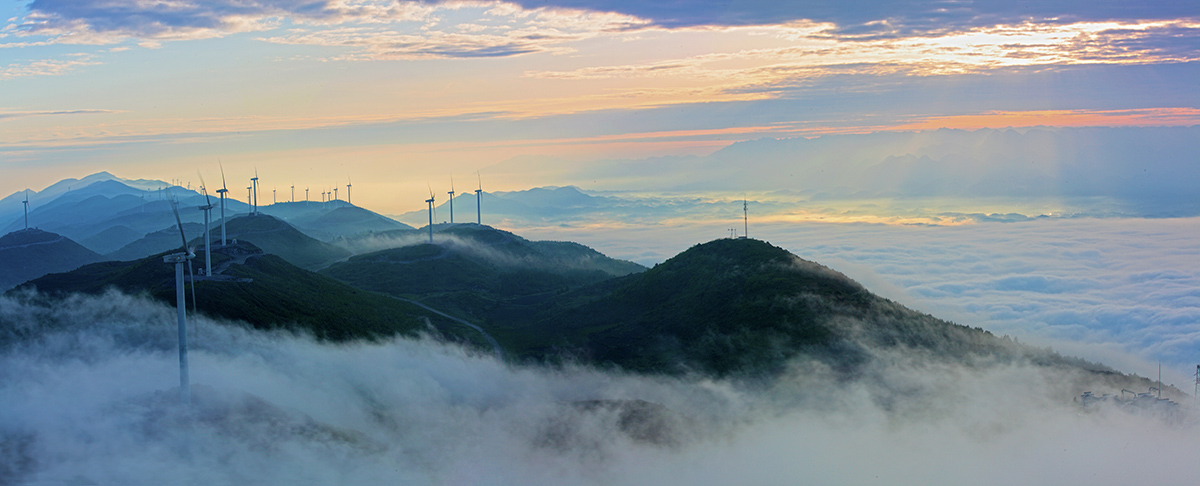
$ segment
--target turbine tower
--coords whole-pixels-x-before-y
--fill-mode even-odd
[[[428,203],[429,223],[429,243],[432,244],[433,242],[433,212],[435,199],[433,194],[431,188],[429,190],[430,198],[425,201]]]
[[[336,185],[333,188],[333,199],[334,201],[338,200],[337,194],[338,188]]]
[[[251,180],[252,184],[253,198],[252,210],[251,214],[257,214],[257,189],[259,177],[257,175],[257,169],[255,169],[255,176]]]
[[[211,232],[210,227],[211,211],[214,207],[207,193],[206,187],[201,174],[201,188],[205,196],[207,204],[198,208],[204,212],[205,230],[204,236],[205,254],[205,275],[211,278]]]
[[[295,186],[293,183],[291,186],[291,202],[294,203],[295,201]]]
[[[455,190],[454,192],[453,179],[451,175],[451,190],[448,192],[449,196],[450,224],[454,224],[454,218],[453,205]]]
[[[185,316],[186,306],[183,271],[184,264],[193,258],[194,254],[188,250],[186,240],[180,219],[176,202],[171,200],[171,204],[180,232],[182,243],[181,252],[167,255],[162,258],[165,263],[173,263],[175,267],[176,297],[177,305],[178,341],[180,375],[180,399],[183,404],[190,404],[190,382],[187,353],[186,314]]]
[[[223,173],[223,165],[220,165],[222,178],[222,188],[216,192],[220,195],[221,213],[221,242],[222,246],[227,245],[225,219],[226,219],[225,210],[225,200],[227,191],[225,177]]]
[[[272,205],[273,205],[277,204],[277,197],[276,199],[277,193],[277,187],[273,187],[272,193],[273,195],[273,200]]]
[[[252,215],[253,213],[253,203],[252,205],[253,197],[252,198],[253,191],[252,193],[253,187],[251,186],[247,186],[248,192],[248,202],[247,202],[249,209],[249,214]]]
[[[477,176],[479,179],[479,186],[475,191],[477,199],[477,224],[481,225],[481,195],[482,191],[481,184],[481,178],[477,171]]]
[[[352,205],[351,198],[351,190],[352,184],[350,179],[348,175],[348,184],[346,185],[347,189],[347,203]]]
[[[308,203],[309,199],[309,189],[307,186],[305,189],[305,200],[306,204]]]
[[[26,189],[25,194],[25,199],[22,201],[24,205],[24,219],[25,229],[27,230],[29,229],[28,220],[28,207],[29,203],[28,194],[28,189]]]

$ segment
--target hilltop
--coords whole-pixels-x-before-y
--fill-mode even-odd
[[[435,226],[434,243],[428,243],[428,230],[396,231],[373,234],[338,242],[343,246],[362,249],[380,246],[394,247],[358,255],[323,269],[321,273],[362,288],[403,296],[419,295],[451,308],[459,308],[458,301],[488,301],[553,291],[594,283],[645,270],[642,266],[632,262],[613,259],[583,245],[569,242],[530,241],[509,232],[478,224],[448,224]]]
[[[250,241],[267,253],[276,255],[297,266],[307,269],[316,269],[350,256],[350,252],[334,245],[317,240],[305,234],[281,219],[263,214],[233,218],[226,223],[226,235],[229,240],[246,240]],[[220,237],[220,225],[216,224],[211,226],[211,233],[219,243]]]
[[[262,207],[262,212],[284,220],[304,233],[318,240],[327,241],[342,237],[348,237],[364,233],[397,230],[412,230],[412,227],[363,208],[351,205],[343,201],[333,201],[329,203],[296,202],[292,203],[280,203]]]
[[[9,233],[0,238],[0,292],[31,279],[55,272],[69,271],[86,264],[102,260],[102,256],[63,236],[34,228]]]
[[[1119,373],[1107,366],[1061,355],[1051,350],[1027,346],[981,329],[956,324],[913,310],[876,295],[843,274],[761,241],[750,239],[721,239],[695,246],[649,270],[562,291],[539,294],[472,307],[473,318],[519,360],[552,361],[568,360],[644,373],[676,375],[694,373],[715,376],[768,379],[782,375],[795,362],[816,363],[843,379],[852,379],[895,358],[972,367],[1008,363],[1025,363],[1071,370],[1088,383],[1106,382],[1117,388],[1144,389],[1151,382]]]

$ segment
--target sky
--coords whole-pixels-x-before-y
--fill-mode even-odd
[[[829,2],[409,2],[388,0],[134,1],[39,1],[0,2],[0,193],[7,194],[105,170],[122,177],[191,181],[198,170],[214,178],[219,159],[233,179],[248,179],[257,167],[265,187],[298,185],[332,188],[353,181],[360,204],[392,215],[420,208],[429,184],[445,192],[452,176],[467,182],[477,171],[491,190],[525,189],[537,173],[487,179],[488,168],[515,157],[547,156],[560,166],[583,170],[594,161],[708,154],[740,140],[883,131],[1051,126],[1188,126],[1200,121],[1200,8],[1191,2],[957,1]]]
[[[660,197],[664,186],[693,209],[649,221],[624,212],[603,221],[498,222],[529,237],[577,240],[615,256],[652,264],[736,226],[742,197],[748,194],[770,241],[888,290],[902,302],[966,324],[1023,334],[1050,344],[1083,343],[1080,355],[1110,357],[1144,373],[1159,358],[1181,368],[1200,359],[1196,296],[1200,135],[1200,3],[1172,1],[1043,1],[597,2],[581,0],[507,2],[299,1],[48,1],[0,1],[0,195],[106,170],[122,178],[214,183],[223,167],[235,199],[257,170],[263,191],[311,188],[311,196],[353,182],[355,204],[392,216],[422,210],[430,190],[442,201],[454,180],[460,195],[480,184],[487,192],[566,184],[636,198]]]

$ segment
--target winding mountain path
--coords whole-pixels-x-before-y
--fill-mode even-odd
[[[503,350],[497,341],[483,329],[479,326],[470,322],[443,312],[428,306],[420,302],[396,296],[392,296],[393,298],[416,305],[424,309],[446,318],[467,326],[478,331],[491,346],[498,357],[502,360],[504,359],[504,354]]]

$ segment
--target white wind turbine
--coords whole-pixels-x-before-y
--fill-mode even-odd
[[[425,201],[428,203],[429,223],[429,243],[432,244],[433,242],[433,215],[434,205],[435,199],[432,191],[430,186],[429,190],[430,198]]]
[[[27,230],[29,229],[28,220],[28,209],[29,205],[28,192],[28,188],[25,191],[25,199],[22,201],[24,205],[24,219],[25,229]]]
[[[206,200],[206,204],[198,208],[204,212],[205,230],[204,234],[205,256],[205,275],[211,278],[211,232],[210,227],[211,211],[214,207],[207,193],[206,186],[202,176],[198,171],[201,183],[201,188],[204,193]]]
[[[225,219],[226,221],[225,208],[225,200],[227,191],[225,177],[223,171],[223,166],[218,160],[221,171],[222,179],[222,188],[216,191],[220,196],[221,216],[221,242],[222,246],[227,245]]]
[[[259,178],[257,174],[257,170],[255,167],[255,177],[251,178],[252,186],[252,209],[251,214],[257,214],[257,190],[258,182]]]
[[[479,184],[478,188],[475,191],[477,199],[477,224],[481,225],[481,195],[482,191],[481,182],[481,177],[477,171],[477,176]]]
[[[450,225],[454,223],[454,215],[453,206],[455,191],[454,192],[453,179],[451,175],[451,190],[448,192],[449,196]]]
[[[347,203],[351,205],[352,205],[351,198],[351,193],[352,183],[349,176],[348,177],[348,184],[346,185],[347,189]]]
[[[162,258],[165,263],[173,263],[175,267],[176,294],[180,377],[180,398],[182,403],[186,404],[190,403],[190,382],[187,353],[186,306],[183,271],[184,264],[194,258],[194,253],[189,250],[182,226],[176,201],[170,201],[181,236],[182,243],[181,252],[167,255]],[[193,279],[193,302],[195,301]],[[189,274],[191,273],[191,268],[188,264]]]

